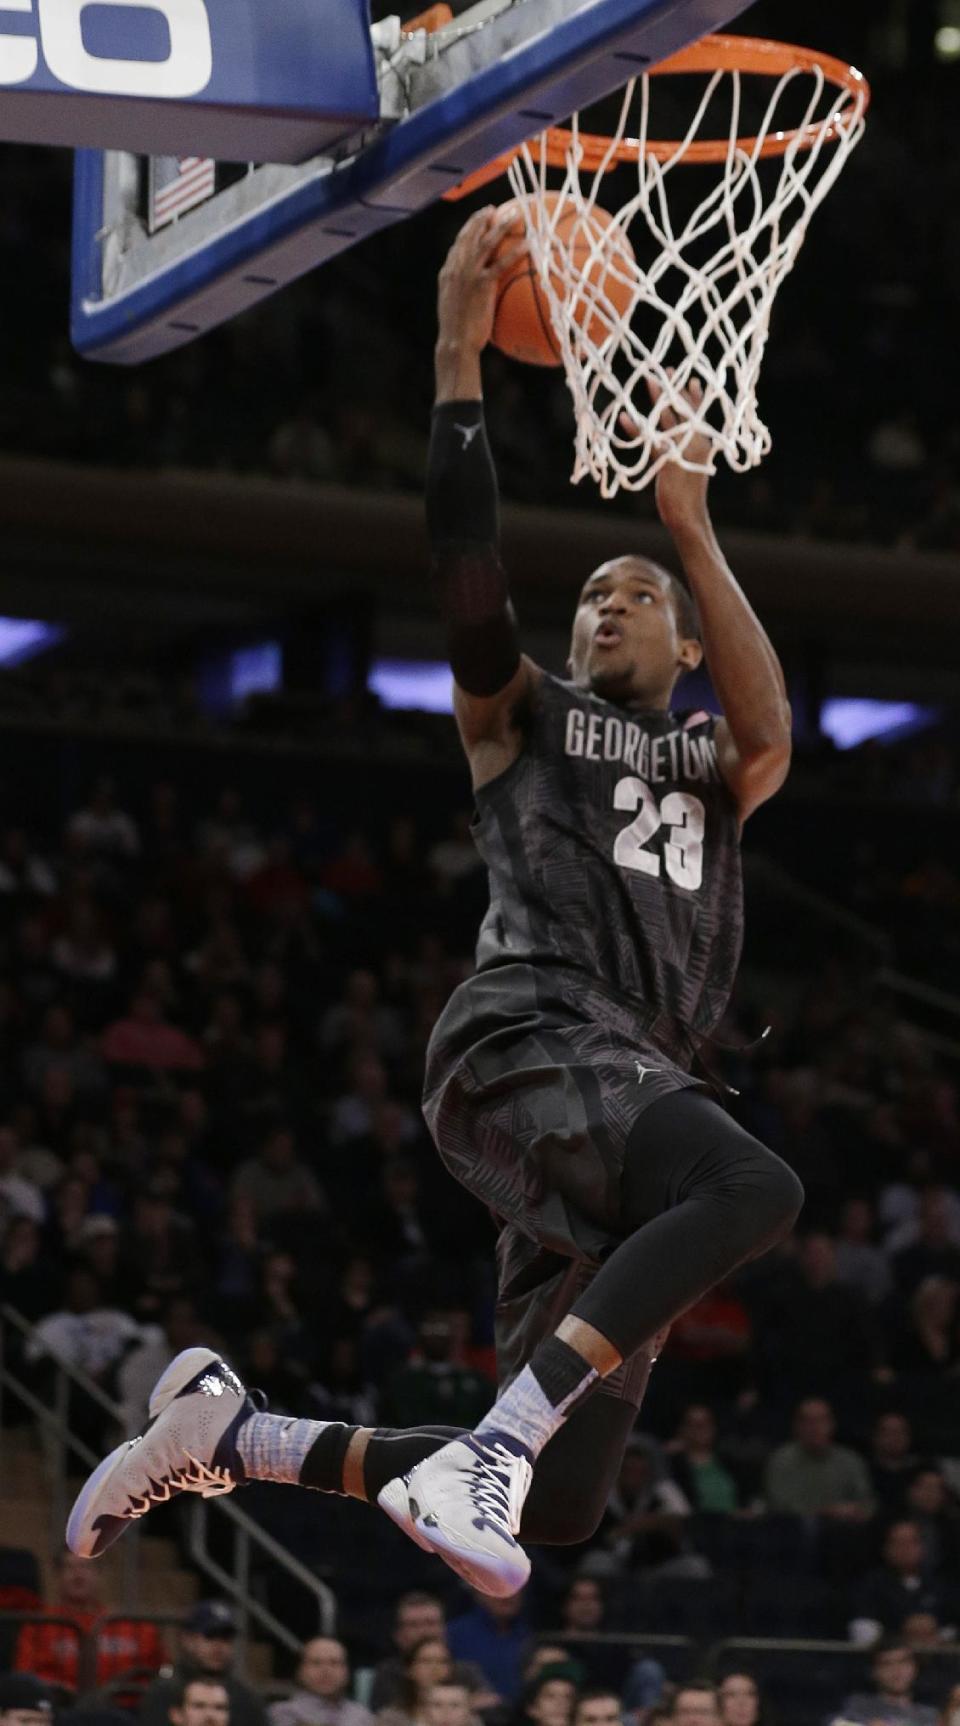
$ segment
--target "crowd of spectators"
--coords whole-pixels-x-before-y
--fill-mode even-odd
[[[863,65],[877,87],[868,138],[816,218],[795,276],[782,293],[761,383],[761,406],[774,431],[774,453],[758,474],[724,485],[724,518],[763,530],[956,550],[960,541],[960,423],[944,381],[951,354],[960,261],[945,215],[957,198],[953,125],[956,67],[934,61],[935,7],[848,5],[841,17],[823,1],[806,7],[802,31],[772,3],[752,8],[745,25],[803,38]],[[435,272],[466,207],[439,208],[377,237],[207,339],[136,374],[79,363],[67,342],[71,164],[66,155],[5,147],[0,165],[3,191],[0,248],[6,286],[0,447],[13,452],[134,467],[195,466],[372,487],[419,488],[429,415]],[[490,428],[506,496],[569,508],[595,505],[593,488],[569,489],[573,419],[561,375],[522,367],[492,355],[487,376]],[[648,495],[610,507],[652,509]]]
[[[56,1358],[78,1365],[120,1402],[127,1431],[140,1427],[151,1385],[180,1347],[213,1340],[279,1410],[370,1424],[473,1424],[494,1395],[492,1225],[441,1169],[417,1110],[425,1043],[441,1005],[466,970],[486,885],[464,816],[332,822],[318,796],[272,803],[270,817],[233,786],[194,807],[187,791],[144,781],[131,800],[101,779],[56,830],[0,832],[0,1295],[36,1326],[12,1364],[43,1394]],[[799,1169],[810,1196],[798,1236],[693,1307],[674,1327],[601,1527],[586,1547],[538,1553],[535,1590],[506,1617],[495,1604],[454,1603],[402,1695],[375,1691],[384,1726],[461,1726],[453,1696],[429,1713],[425,1696],[449,1656],[485,1674],[469,1716],[508,1706],[542,1726],[569,1726],[574,1692],[608,1683],[631,1713],[701,1725],[750,1726],[709,1687],[663,1701],[691,1673],[655,1647],[627,1667],[587,1661],[533,1692],[525,1665],[532,1636],[630,1628],[703,1640],[715,1633],[816,1634],[881,1646],[872,1680],[887,1693],[951,1649],[960,1617],[956,1580],[960,1541],[960,1140],[956,1071],[898,1019],[888,999],[833,958],[820,969],[778,978],[775,1032],[754,1056],[718,1053],[745,1122]],[[323,1554],[352,1656],[376,1655],[351,1612],[351,1552],[335,1544]],[[69,1661],[53,1630],[24,1633],[25,1665],[70,1686]],[[96,1568],[65,1562],[59,1607],[90,1630],[100,1606],[85,1594]],[[749,1042],[757,1010],[749,968],[722,1041]],[[107,1441],[103,1411],[77,1394],[72,1417],[95,1449]],[[147,1666],[159,1658],[129,1625],[106,1651]],[[844,1717],[928,1726],[931,1715],[892,1707]],[[869,1693],[868,1654],[862,1672],[823,1704]],[[613,1726],[596,1696],[578,1726]],[[956,939],[956,906],[940,911],[942,939]],[[311,1494],[299,1520],[308,1539],[312,1510],[331,1501]],[[944,1704],[946,1678],[935,1696],[927,1684],[917,1708]]]
[[[245,1679],[237,1651],[238,1622],[226,1601],[205,1600],[188,1611],[167,1649],[146,1645],[157,1633],[149,1622],[114,1619],[100,1630],[89,1613],[72,1612],[72,1620],[96,1649],[97,1685],[85,1691],[76,1687],[76,1634],[65,1620],[46,1648],[21,1633],[13,1672],[0,1678],[0,1726],[52,1726],[53,1711],[68,1726],[198,1726],[669,1726],[761,1726],[784,1717],[823,1726],[842,1721],[857,1726],[953,1726],[960,1695],[956,1662],[935,1673],[907,1640],[889,1637],[869,1653],[852,1653],[846,1671],[814,1712],[777,1711],[774,1686],[763,1683],[748,1659],[730,1653],[713,1659],[709,1677],[693,1666],[670,1679],[659,1659],[603,1639],[604,1600],[597,1583],[583,1580],[574,1583],[550,1623],[534,1626],[522,1594],[508,1601],[466,1600],[448,1617],[439,1598],[421,1590],[400,1595],[386,1638],[367,1661],[354,1659],[348,1643],[333,1633],[308,1636],[290,1679],[257,1686]]]

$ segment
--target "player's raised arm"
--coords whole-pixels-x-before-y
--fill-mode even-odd
[[[456,717],[476,786],[494,777],[513,761],[523,744],[518,718],[537,670],[520,652],[515,618],[499,553],[499,502],[496,476],[485,430],[482,399],[481,354],[492,332],[498,279],[522,251],[522,242],[495,256],[510,223],[489,208],[472,216],[458,236],[439,276],[436,396],[428,463],[426,501],[433,565],[447,631],[448,653],[454,676]]]
[[[707,501],[708,476],[668,463],[658,475],[656,496],[660,517],[670,533],[698,607],[704,655],[724,715],[717,727],[718,764],[724,780],[736,799],[742,821],[781,787],[788,773],[791,755],[791,716],[783,673],[774,648],[725,559],[712,528]],[[703,449],[691,447],[688,453],[693,459],[706,460],[710,448],[703,438]],[[696,403],[700,386],[694,383],[692,400]],[[675,422],[669,414],[662,421],[667,428]]]

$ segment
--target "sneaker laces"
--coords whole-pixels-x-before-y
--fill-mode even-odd
[[[234,1490],[235,1482],[228,1467],[216,1465],[208,1466],[186,1451],[187,1464],[170,1469],[162,1481],[149,1480],[145,1493],[130,1493],[128,1509],[123,1514],[129,1519],[136,1519],[146,1514],[152,1507],[167,1502],[181,1492],[198,1492],[205,1498],[218,1496]]]
[[[480,1514],[473,1524],[479,1528],[490,1526],[495,1532],[513,1537],[519,1529],[520,1516],[532,1474],[531,1464],[498,1443],[484,1446],[477,1456],[478,1465],[471,1470],[468,1490],[473,1503]]]

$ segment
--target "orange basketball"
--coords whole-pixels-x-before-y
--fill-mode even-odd
[[[560,344],[550,316],[549,305],[537,279],[532,261],[528,254],[517,261],[499,281],[492,343],[509,356],[528,364],[557,367],[561,362]],[[560,215],[555,231],[558,244],[562,244],[590,286],[602,292],[620,316],[628,313],[633,296],[629,277],[635,256],[625,233],[618,236],[614,251],[605,259],[591,258],[591,246],[598,234],[613,224],[615,217],[597,205],[582,216],[572,204]],[[608,332],[607,320],[586,301],[575,308],[574,316],[597,346]],[[515,210],[515,219],[497,251],[505,252],[526,229],[519,199],[503,207]],[[544,203],[551,214],[563,195],[556,192],[544,193]],[[535,220],[540,210],[534,206]]]

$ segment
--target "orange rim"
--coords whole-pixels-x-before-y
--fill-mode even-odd
[[[451,6],[443,0],[438,0],[438,2],[402,25],[401,36],[409,36],[422,29],[430,35],[437,32],[451,23],[454,15]]]
[[[861,100],[863,113],[870,103],[870,87],[862,72],[834,56],[769,39],[711,34],[648,70],[650,76],[735,71],[778,78],[792,71],[820,72],[836,88]],[[836,142],[842,130],[835,118],[825,126],[816,122],[792,130],[774,131],[761,141],[755,136],[738,138],[738,149],[762,158],[781,157],[794,146],[807,150],[819,142]],[[624,139],[616,145],[605,135],[577,133],[581,170],[592,172],[636,161],[641,146],[639,139]],[[454,202],[504,174],[524,146],[519,146],[469,176],[443,196]],[[694,140],[688,144],[679,160],[686,165],[720,164],[728,158],[730,142],[729,138]],[[568,128],[550,128],[535,138],[551,167],[565,167],[574,135]],[[682,140],[647,140],[645,154],[658,162],[667,162],[684,148]]]

